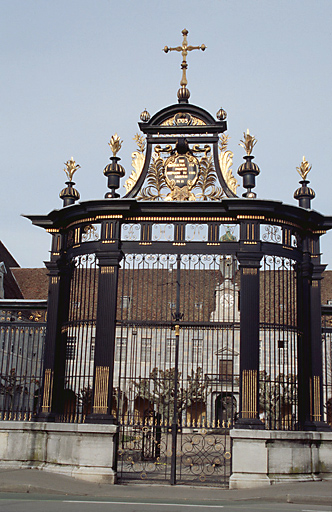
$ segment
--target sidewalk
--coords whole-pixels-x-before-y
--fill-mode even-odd
[[[50,472],[42,471],[35,469],[22,469],[18,470],[0,469],[0,492],[48,494],[53,495],[84,496],[101,498],[105,497],[129,501],[152,501],[167,502],[176,500],[179,504],[188,500],[203,503],[218,503],[222,501],[255,500],[282,502],[314,504],[322,504],[332,506],[332,481],[305,482],[299,483],[273,485],[269,487],[243,490],[231,490],[212,487],[180,486],[139,484],[119,485],[98,484],[80,480]]]

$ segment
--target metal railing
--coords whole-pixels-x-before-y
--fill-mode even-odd
[[[30,421],[37,412],[39,407],[42,382],[44,345],[46,326],[46,319],[47,301],[37,300],[5,300],[0,300],[0,420],[7,420]]]

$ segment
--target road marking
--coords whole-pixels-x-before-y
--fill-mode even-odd
[[[100,501],[68,500],[64,500],[61,502],[65,503],[98,504],[106,504],[129,505],[133,505],[156,506],[169,506],[184,507],[219,508],[225,508],[221,505],[210,505],[200,504],[202,505],[194,504],[190,504],[168,503],[162,503],[140,502],[128,502],[104,501]],[[321,512],[319,511],[312,511],[315,512]]]

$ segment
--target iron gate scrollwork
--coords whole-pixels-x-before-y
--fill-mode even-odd
[[[123,297],[118,302],[114,386],[117,391],[116,407],[120,431],[118,458],[118,476],[120,480],[136,479],[163,479],[185,483],[195,481],[210,484],[226,484],[230,473],[231,453],[229,431],[236,417],[239,389],[239,294],[237,261],[233,255],[179,254],[126,254],[119,275],[119,294]]]

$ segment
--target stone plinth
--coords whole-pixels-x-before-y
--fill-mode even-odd
[[[295,481],[309,481],[323,479],[332,479],[332,432],[300,432],[233,429],[230,433],[232,440],[232,474],[230,478],[230,488],[235,489],[266,486],[276,483],[289,483]]]
[[[78,478],[101,483],[116,483],[115,461],[116,447],[116,435],[118,427],[114,425],[39,423],[0,421],[0,467],[21,468],[31,467],[55,472],[72,476]]]

